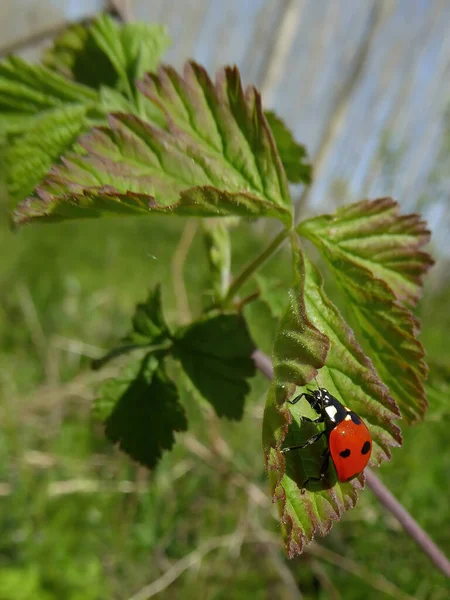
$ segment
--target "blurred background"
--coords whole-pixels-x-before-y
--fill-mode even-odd
[[[82,600],[168,598],[198,599],[405,598],[437,600],[449,598],[449,584],[367,489],[355,510],[348,512],[327,538],[319,538],[302,557],[288,561],[283,553],[276,513],[269,499],[260,440],[266,381],[258,375],[242,423],[219,422],[209,411],[185,398],[191,428],[152,475],[138,468],[108,444],[90,415],[90,403],[99,382],[112,374],[116,366],[95,374],[88,364],[125,334],[134,305],[145,297],[149,285],[162,280],[168,318],[199,309],[198,294],[206,286],[207,266],[194,224],[178,220],[126,219],[25,228],[15,235],[8,228],[9,203],[3,180],[0,184],[0,425],[0,600]],[[450,418],[450,308],[450,152],[450,3],[446,0],[186,0],[118,0],[113,4],[123,17],[166,24],[174,43],[165,60],[179,68],[188,57],[200,61],[211,73],[222,64],[237,63],[245,81],[260,88],[266,108],[273,108],[307,147],[316,170],[307,205],[299,209],[307,214],[330,211],[344,203],[391,194],[405,211],[421,211],[433,232],[431,250],[438,262],[426,280],[424,297],[418,309],[431,372],[427,387],[431,407],[426,422],[404,432],[404,445],[377,474],[446,553],[450,556]],[[101,0],[2,0],[0,4],[0,58],[12,52],[34,62],[67,23],[91,18],[99,11],[114,8]],[[233,231],[234,271],[271,238],[270,226],[243,224]],[[270,351],[272,324],[265,306],[256,303],[250,317],[254,336],[265,351]],[[276,275],[290,268],[282,252],[265,268]]]

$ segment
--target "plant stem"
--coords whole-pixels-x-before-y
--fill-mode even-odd
[[[433,562],[438,569],[450,579],[450,562],[438,547],[408,512],[381,481],[376,476],[370,469],[366,469],[365,473],[367,485],[374,493],[387,510],[389,510],[396,519],[422,550]],[[261,371],[262,374],[269,379],[273,379],[273,369],[271,361],[269,357],[259,350],[255,350],[252,356],[257,369]]]
[[[118,357],[127,354],[136,350],[144,350],[148,353],[155,352],[161,350],[167,350],[170,348],[171,342],[167,341],[158,345],[132,344],[124,345],[113,349],[104,356],[100,358],[92,360],[91,364],[92,370],[98,370],[104,367],[108,363]]]
[[[230,304],[239,290],[252,276],[262,265],[278,251],[282,244],[291,232],[284,228],[274,239],[268,247],[250,263],[249,263],[233,281],[230,286],[228,291],[222,303],[224,307]]]
[[[433,541],[400,503],[392,494],[389,490],[375,475],[370,469],[365,470],[366,482],[378,499],[395,517],[399,522],[403,528],[414,540],[445,575],[450,579],[450,562]]]

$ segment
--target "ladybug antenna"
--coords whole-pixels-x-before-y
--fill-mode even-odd
[[[320,388],[317,377],[313,378],[315,379],[316,385],[318,390],[320,390]]]

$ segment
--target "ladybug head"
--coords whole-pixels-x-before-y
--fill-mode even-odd
[[[311,407],[318,412],[322,411],[327,407],[333,404],[333,400],[328,391],[324,388],[320,388],[316,390],[307,390],[313,398],[313,400],[308,399]]]

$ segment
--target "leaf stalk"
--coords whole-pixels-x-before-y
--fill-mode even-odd
[[[287,229],[283,229],[273,240],[265,250],[243,269],[239,275],[233,280],[221,305],[225,307],[229,306],[238,292],[243,286],[264,263],[268,260],[278,251],[285,240],[292,233]]]

